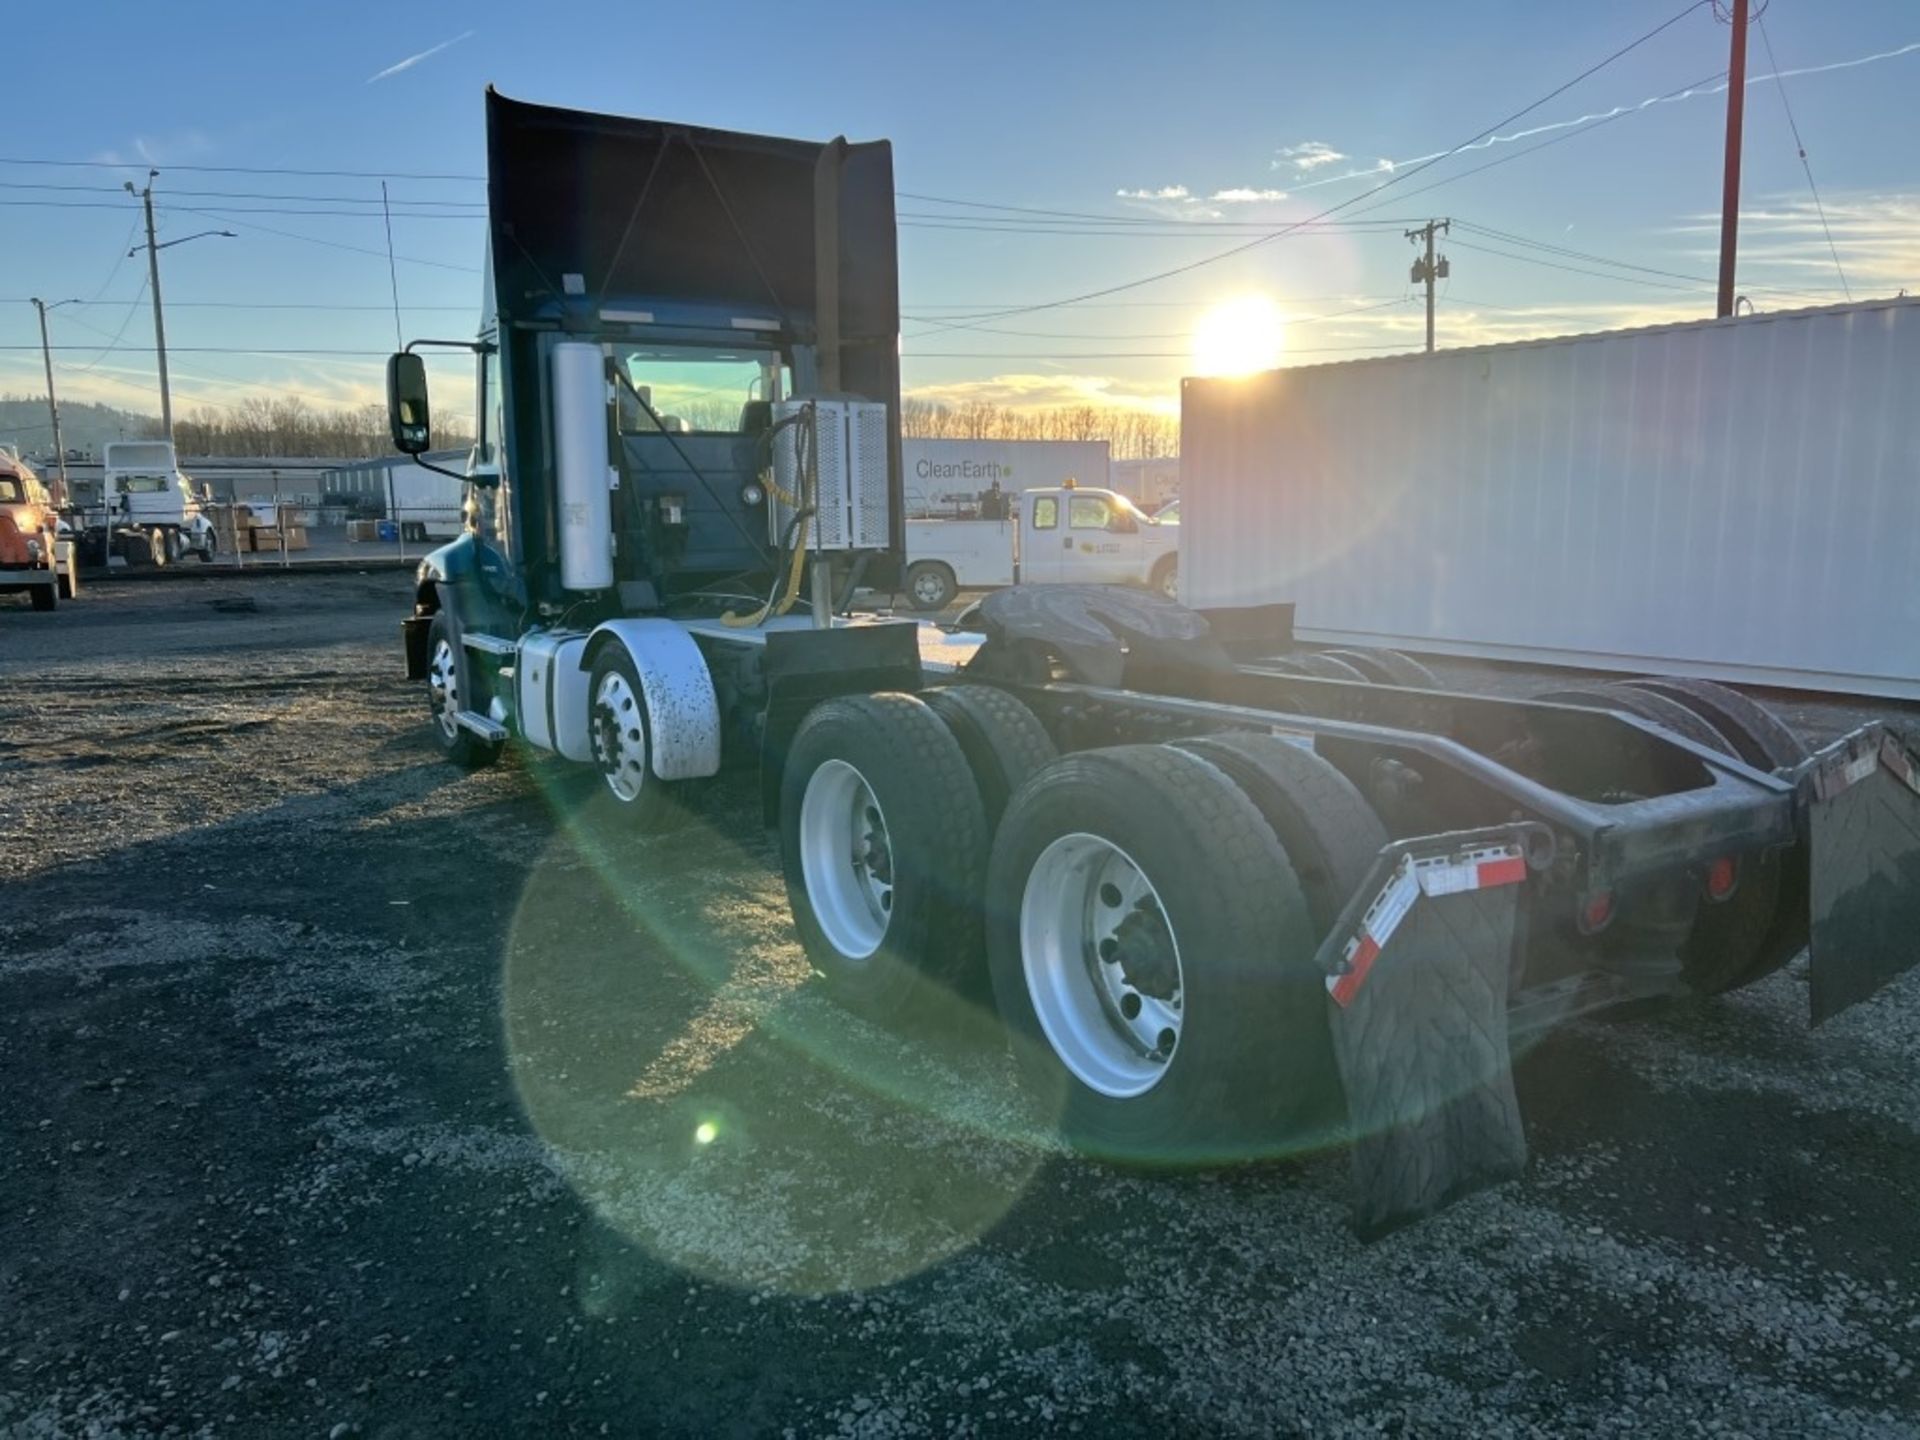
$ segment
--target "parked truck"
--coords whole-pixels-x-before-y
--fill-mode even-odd
[[[34,611],[53,611],[60,601],[77,593],[78,575],[71,538],[63,534],[51,496],[35,471],[11,447],[0,447],[0,594],[28,593]]]
[[[1540,703],[1413,686],[1385,651],[1331,679],[1292,664],[1289,606],[1191,609],[1125,586],[1017,586],[989,594],[965,629],[848,613],[848,598],[904,556],[892,158],[885,142],[817,144],[533,106],[488,93],[490,253],[476,360],[483,501],[467,534],[424,557],[401,638],[430,735],[455,765],[485,766],[513,743],[597,770],[600,822],[637,831],[683,823],[707,779],[730,769],[756,778],[800,942],[826,990],[866,1017],[936,1023],[976,1004],[996,1013],[1041,1111],[1083,1150],[1136,1162],[1210,1161],[1341,1139],[1353,1145],[1357,1221],[1389,1225],[1516,1170],[1526,1154],[1508,1064],[1514,1038],[1602,1005],[1717,993],[1769,975],[1810,942],[1815,1017],[1857,1001],[1920,958],[1920,762],[1892,733],[1870,725],[1811,756],[1779,720],[1733,690],[1685,680],[1619,686],[1595,704]],[[433,420],[420,341],[389,362],[389,409],[397,448],[425,452]],[[670,427],[661,416],[698,394],[704,422]]]
[[[1318,641],[1868,694],[1916,700],[1920,695],[1920,298],[1896,299],[1287,369],[1241,381],[1189,380],[1183,389],[1184,532],[1190,603],[1206,606],[1296,602],[1306,636]]]
[[[216,528],[203,509],[204,496],[181,469],[171,441],[123,441],[106,444],[103,453],[102,505],[99,509],[81,515],[81,540],[90,562],[105,565],[115,556],[132,565],[165,566],[195,554],[202,562],[212,562],[217,550]]]
[[[909,519],[906,524],[906,567],[901,588],[914,608],[929,611],[944,610],[961,590],[1041,583],[1136,584],[1146,586],[1172,600],[1178,592],[1178,530],[1146,515],[1127,497],[1109,489],[1069,484],[1023,491],[1006,519]]]

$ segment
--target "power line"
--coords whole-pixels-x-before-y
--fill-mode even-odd
[[[181,206],[175,208],[187,213],[217,220],[227,220],[243,229],[257,231],[324,247],[386,259],[386,252],[280,229],[251,221],[231,220],[217,212]],[[446,262],[405,255],[396,255],[396,260],[467,274],[480,274],[479,267],[461,266]]]
[[[1780,69],[1761,13],[1754,17],[1768,55],[1768,60],[1775,73],[1777,87],[1783,107],[1829,249],[1846,298],[1851,302],[1851,293],[1811,169],[1806,149],[1800,135],[1790,104],[1784,79],[1779,78]]]
[[[1530,256],[1473,244],[1467,241],[1457,240],[1452,243],[1462,249],[1563,271],[1682,293],[1697,294],[1704,288],[1699,282],[1679,283],[1576,266],[1540,256]]]
[[[1706,277],[1640,265],[1569,248],[1465,221],[1457,221],[1460,227],[1473,233],[1568,258],[1710,287],[1717,283]],[[1770,286],[1748,286],[1750,290],[1763,291],[1804,299],[1823,298],[1815,293]]]
[[[1129,281],[1040,304],[966,317],[972,320],[1005,319],[1013,315],[1073,305],[1150,284],[1207,266],[1250,250],[1308,225],[1313,224],[1418,174],[1528,114],[1654,38],[1712,0],[1692,0],[1681,11],[1526,106],[1424,162],[1396,172],[1384,182],[1332,206],[1307,219],[1198,260]],[[960,320],[942,326],[949,329],[969,328]]]
[[[93,360],[71,372],[75,374],[86,374],[96,369],[109,354],[117,350],[134,314],[146,296],[148,281],[143,276],[139,290],[130,303],[109,345],[95,356]]]
[[[160,168],[170,171],[318,177],[485,183],[485,176],[446,173],[372,172],[338,169],[306,169],[287,167],[262,167],[224,166],[169,163]],[[9,165],[63,168],[93,168],[121,170],[154,168],[148,161],[126,162],[93,160],[75,161],[0,156],[0,165]]]
[[[969,327],[968,333],[987,334],[1028,338],[1120,341],[1127,340],[1183,339],[1190,337],[1191,331],[1128,333],[1117,334],[1101,333],[1036,331],[983,326]],[[1285,325],[1290,328],[1408,304],[1408,296],[1402,295],[1381,302],[1320,314],[1286,318]],[[936,329],[902,337],[904,341],[941,332]]]

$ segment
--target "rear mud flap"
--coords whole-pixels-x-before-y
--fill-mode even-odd
[[[1509,1001],[1521,880],[1551,862],[1551,837],[1507,831],[1428,839],[1391,845],[1321,952],[1333,1005],[1331,1024],[1336,1063],[1346,1098],[1352,1147],[1352,1221],[1358,1234],[1370,1239],[1432,1213],[1459,1196],[1519,1176],[1528,1154],[1512,1077],[1508,1035]]]
[[[1869,996],[1920,961],[1920,758],[1885,727],[1871,724],[1821,751],[1802,766],[1797,779],[1806,814],[1811,880],[1810,999],[1815,1025]]]

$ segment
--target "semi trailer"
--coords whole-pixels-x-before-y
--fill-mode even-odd
[[[1920,388],[1920,298],[1898,298],[1292,368],[1241,381],[1190,379],[1183,386],[1184,553],[1197,606],[1240,606],[1285,599],[1298,605],[1305,637],[1326,643],[1398,646],[1445,654],[1920,700]]]
[[[482,322],[474,342],[415,342],[388,363],[394,444],[415,455],[432,444],[423,350],[452,343],[475,357],[480,411],[468,531],[422,559],[401,641],[434,744],[457,766],[486,766],[511,743],[590,767],[604,821],[640,833],[685,824],[708,779],[729,770],[756,782],[801,943],[823,987],[859,1015],[903,1026],[992,1011],[1040,1112],[1081,1150],[1130,1163],[1208,1163],[1318,1144],[1351,1147],[1356,1224],[1390,1226],[1516,1171],[1526,1157],[1510,1061],[1528,1035],[1603,1005],[1714,995],[1771,974],[1809,945],[1815,1019],[1863,998],[1911,964],[1920,906],[1920,763],[1900,737],[1870,725],[1815,754],[1758,704],[1709,682],[1650,680],[1564,704],[1445,692],[1403,655],[1368,648],[1316,668],[1293,645],[1287,604],[1191,609],[1135,587],[1017,586],[990,594],[960,627],[850,613],[858,588],[893,584],[904,553],[892,161],[887,143],[805,142],[536,106],[487,92],[490,244]]]

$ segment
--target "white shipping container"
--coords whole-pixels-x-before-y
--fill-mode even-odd
[[[909,517],[950,516],[970,509],[979,494],[996,482],[1010,499],[1026,489],[1060,486],[1070,479],[1080,486],[1105,487],[1109,484],[1109,441],[1009,441],[941,439],[903,440],[904,494]]]
[[[1277,371],[1242,381],[1189,379],[1183,383],[1182,597],[1197,608],[1295,601],[1298,633],[1306,639],[1920,699],[1920,300],[1902,299]]]

